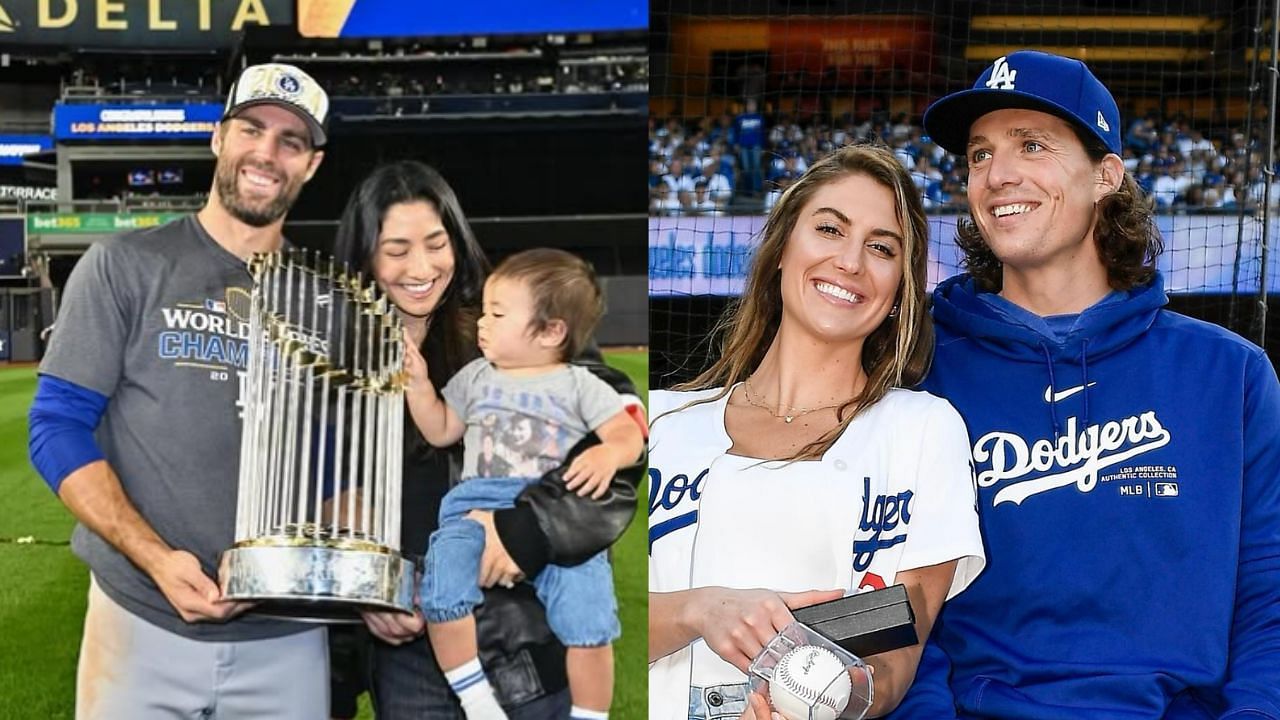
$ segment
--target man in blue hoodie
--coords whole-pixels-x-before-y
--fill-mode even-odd
[[[1146,199],[1121,164],[1120,115],[1111,94],[1080,61],[1023,50],[998,58],[969,90],[939,99],[925,114],[925,129],[944,149],[967,155],[971,220],[958,230],[969,273],[944,281],[934,293],[937,350],[926,388],[949,399],[965,418],[970,435],[988,567],[969,589],[943,607],[913,688],[893,718],[1280,719],[1280,382],[1262,349],[1219,327],[1170,312],[1155,261],[1162,248]]]

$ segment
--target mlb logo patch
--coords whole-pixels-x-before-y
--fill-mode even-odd
[[[1178,484],[1174,482],[1157,482],[1154,486],[1154,496],[1159,497],[1177,497],[1179,494]]]

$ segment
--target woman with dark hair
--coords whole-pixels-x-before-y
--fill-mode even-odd
[[[481,292],[489,265],[451,187],[437,171],[417,161],[402,161],[378,167],[354,190],[341,219],[333,254],[337,259],[373,278],[396,307],[411,341],[418,344],[434,383],[443,385],[464,365],[479,356],[475,333]],[[561,492],[550,476],[540,485],[532,486],[514,509],[471,513],[486,529],[486,551],[481,583],[489,588],[476,615],[482,659],[500,700],[512,719],[568,716],[569,703],[564,670],[564,648],[554,639],[533,589],[517,579],[534,576],[546,562],[581,561],[615,541],[634,512],[634,486],[616,481],[610,494],[598,502]],[[369,685],[379,720],[464,717],[426,642],[422,615],[365,613],[366,626],[381,642],[372,643]],[[440,503],[460,465],[459,447],[436,449],[427,444],[411,421],[406,421],[401,550],[419,566],[430,534],[437,526]],[[590,359],[579,361],[624,394],[634,397],[635,390],[625,376]]]
[[[420,162],[402,161],[378,167],[350,196],[339,226],[334,248],[335,259],[374,278],[394,303],[411,339],[419,343],[429,366],[449,375],[477,355],[475,339],[480,296],[489,265],[450,185],[436,170]]]
[[[905,585],[914,610],[918,637],[927,638],[942,602],[964,589],[985,565],[975,509],[964,424],[945,400],[907,389],[923,379],[934,346],[925,300],[927,227],[919,194],[901,163],[883,146],[847,146],[816,163],[782,195],[766,222],[741,299],[721,320],[722,350],[710,368],[677,391],[650,394],[655,420],[650,443],[652,494],[650,521],[650,718],[719,718],[732,711],[761,720],[771,717],[765,698],[747,693],[745,669],[760,649],[792,620],[789,609],[895,583]],[[893,709],[912,681],[921,652],[919,645],[866,658],[875,671],[873,717]]]

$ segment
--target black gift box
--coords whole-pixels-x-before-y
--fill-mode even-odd
[[[820,604],[798,609],[793,612],[794,618],[860,658],[916,644],[918,640],[914,625],[914,615],[904,586],[899,584],[883,589],[857,594]]]

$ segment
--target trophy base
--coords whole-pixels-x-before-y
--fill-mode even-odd
[[[294,620],[323,623],[360,622],[360,610],[389,610],[409,613],[413,611],[414,583],[414,566],[397,553],[384,550],[360,550],[296,543],[296,537],[281,538],[281,545],[272,545],[269,538],[255,540],[252,545],[233,547],[222,554],[219,571],[219,580],[224,597],[231,600],[257,602],[254,613]]]

